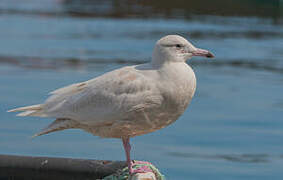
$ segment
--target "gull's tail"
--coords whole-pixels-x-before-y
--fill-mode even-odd
[[[40,132],[32,136],[32,137],[36,137],[39,136],[53,132],[62,130],[66,129],[75,128],[79,126],[80,125],[76,122],[70,119],[66,118],[57,118],[56,120],[52,122],[49,126],[45,128]],[[45,114],[43,109],[44,105],[42,104],[36,104],[38,105],[27,106],[9,110],[8,112],[15,112],[24,111],[18,114],[16,115],[18,116],[32,116],[47,117],[47,115]]]
[[[19,116],[38,116],[43,117],[45,116],[43,112],[43,104],[36,104],[38,105],[34,105],[22,107],[14,109],[9,110],[8,112],[15,112],[24,111],[16,115]]]

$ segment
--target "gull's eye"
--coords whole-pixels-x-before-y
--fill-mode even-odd
[[[183,46],[181,44],[177,44],[175,45],[177,48],[181,48]]]

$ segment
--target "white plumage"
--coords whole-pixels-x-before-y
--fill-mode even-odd
[[[194,71],[184,62],[193,56],[199,56],[214,57],[209,51],[196,48],[185,39],[176,35],[169,35],[159,40],[156,44],[153,53],[152,61],[150,63],[133,66],[124,67],[107,73],[103,75],[90,80],[58,89],[50,93],[52,95],[42,104],[18,108],[8,111],[11,112],[22,111],[18,116],[28,116],[51,117],[57,119],[36,136],[49,133],[55,131],[71,128],[79,128],[87,131],[95,135],[103,137],[127,139],[131,137],[155,131],[168,125],[175,121],[185,110],[192,98],[194,94],[196,86],[196,81]]]

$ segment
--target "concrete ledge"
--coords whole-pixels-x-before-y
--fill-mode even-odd
[[[59,180],[69,180],[100,179],[104,177],[114,173],[119,169],[126,167],[126,163],[124,162],[104,161],[100,160],[88,160],[80,159],[62,158],[40,157],[24,156],[4,155],[0,155],[0,180],[52,180],[50,179]]]

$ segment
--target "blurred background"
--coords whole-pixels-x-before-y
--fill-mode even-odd
[[[283,0],[173,0],[118,0],[0,0],[0,7],[0,154],[6,154],[116,160],[125,160],[121,140],[97,138],[80,130],[67,130],[32,139],[32,135],[53,121],[52,120],[33,117],[16,117],[14,113],[6,113],[6,110],[17,107],[41,103],[47,98],[48,92],[65,85],[87,80],[119,67],[142,63],[150,61],[153,46],[158,39],[167,34],[178,34],[187,38],[197,47],[208,49],[216,55],[215,59],[194,58],[188,62],[193,68],[197,77],[198,85],[196,94],[189,108],[177,122],[166,128],[156,132],[132,139],[132,155],[134,159],[150,161],[157,166],[168,179],[186,180],[190,179],[205,180],[209,179],[226,180],[252,179],[261,180],[271,179],[278,180],[283,178],[283,95]]]

